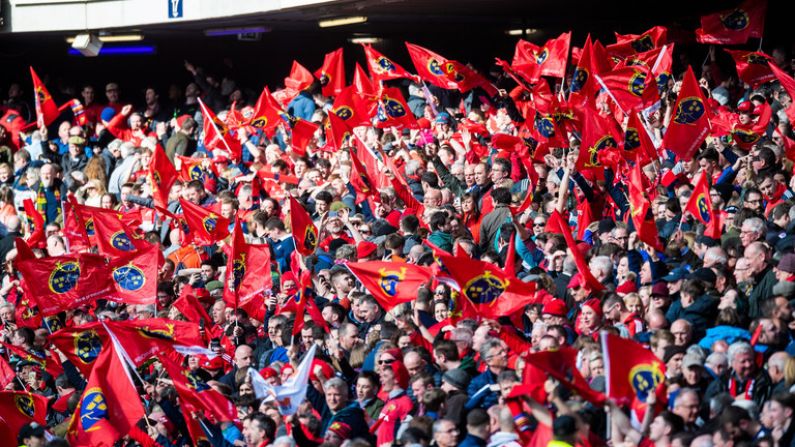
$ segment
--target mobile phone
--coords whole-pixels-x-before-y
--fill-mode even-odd
[[[199,325],[200,331],[202,331],[202,333],[205,329],[205,323],[204,318],[200,318]]]
[[[28,373],[28,382],[30,382],[32,383],[36,381],[36,373],[32,371]]]

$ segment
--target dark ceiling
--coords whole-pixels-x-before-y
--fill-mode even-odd
[[[703,58],[707,47],[693,43],[693,29],[699,26],[698,17],[702,14],[732,6],[738,1],[700,0],[670,0],[662,2],[559,0],[360,0],[335,2],[327,5],[208,21],[180,22],[140,27],[146,43],[156,46],[156,55],[88,58],[67,55],[68,46],[63,39],[75,33],[0,34],[0,98],[11,80],[29,84],[28,65],[32,65],[58,89],[86,82],[101,84],[110,80],[118,81],[128,97],[140,98],[140,89],[149,83],[165,90],[172,82],[184,86],[189,80],[182,63],[185,58],[218,73],[227,74],[258,91],[265,83],[276,87],[288,72],[294,58],[313,71],[322,63],[323,54],[341,46],[345,49],[346,69],[350,78],[354,62],[364,63],[362,50],[348,41],[358,35],[376,36],[383,40],[374,46],[413,72],[403,41],[410,41],[427,47],[447,57],[471,63],[486,70],[496,57],[511,59],[516,38],[505,34],[507,29],[532,28],[541,30],[528,39],[540,43],[564,31],[573,30],[572,45],[581,46],[588,32],[608,44],[614,41],[613,33],[639,33],[655,25],[669,26],[669,39],[677,43],[679,53],[690,55],[697,65]],[[764,47],[793,43],[789,30],[787,1],[769,0]],[[234,37],[205,37],[205,29],[243,26],[266,26],[272,29],[255,42],[241,42]],[[318,19],[364,14],[369,20],[363,24],[321,29],[317,25]]]

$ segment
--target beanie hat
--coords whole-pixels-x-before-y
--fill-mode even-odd
[[[100,116],[102,120],[107,122],[111,121],[116,114],[116,110],[111,107],[107,107],[102,110]]]

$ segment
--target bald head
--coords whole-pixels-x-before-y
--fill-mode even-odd
[[[21,221],[19,217],[15,215],[14,216],[10,216],[6,218],[6,227],[9,233],[10,232],[19,232],[21,228]]]
[[[252,348],[249,346],[244,344],[237,347],[235,351],[235,363],[238,368],[243,368],[252,364],[253,352]]]

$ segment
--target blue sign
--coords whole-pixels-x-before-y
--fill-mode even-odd
[[[167,0],[168,6],[169,19],[182,18],[183,16],[183,0]]]

